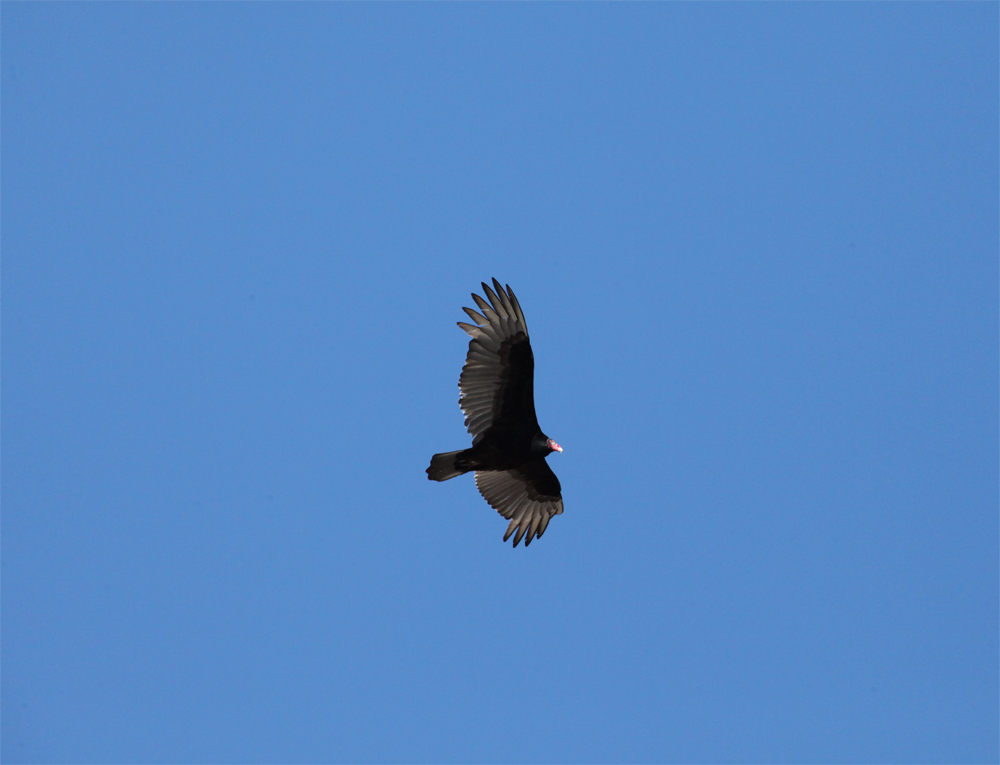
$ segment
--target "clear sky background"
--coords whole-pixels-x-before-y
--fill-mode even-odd
[[[996,762],[998,758],[998,7],[996,3],[786,4],[5,4],[2,9],[2,758],[4,762]],[[566,450],[548,460],[562,481],[566,510],[528,550],[500,542],[506,524],[479,496],[469,475],[438,485],[423,474],[432,453],[467,447],[456,385],[469,340],[455,325],[480,281],[496,276],[516,289],[532,331],[539,422]]]

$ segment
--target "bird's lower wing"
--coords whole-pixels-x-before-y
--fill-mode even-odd
[[[541,537],[552,517],[563,512],[560,482],[547,464],[544,458],[539,458],[514,469],[503,471],[477,471],[475,477],[477,486],[484,499],[505,518],[511,520],[504,537],[505,542],[515,533],[513,545],[517,546],[524,536],[526,547],[533,539]]]

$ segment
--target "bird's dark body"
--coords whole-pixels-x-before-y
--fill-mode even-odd
[[[476,472],[477,484],[487,501],[511,522],[505,540],[517,529],[514,545],[527,532],[526,544],[543,533],[552,515],[562,513],[561,486],[544,459],[553,451],[562,449],[542,432],[537,421],[533,396],[534,360],[523,315],[516,298],[508,286],[505,291],[494,278],[495,292],[483,284],[489,303],[478,296],[472,295],[483,314],[464,309],[478,326],[458,323],[473,338],[459,384],[462,391],[460,400],[473,441],[471,449],[434,455],[427,470],[429,479],[441,481],[472,471]]]
[[[456,460],[456,466],[462,468],[464,473],[471,470],[507,470],[519,467],[534,459],[545,458],[551,451],[545,445],[547,438],[539,431],[535,433],[523,428],[493,426],[473,448],[462,451]]]

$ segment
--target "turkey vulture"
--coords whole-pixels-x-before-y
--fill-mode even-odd
[[[471,336],[467,358],[459,380],[460,394],[459,403],[465,415],[465,422],[474,444],[468,449],[434,455],[426,472],[430,480],[443,481],[473,470],[477,486],[485,500],[510,522],[503,541],[516,532],[513,543],[515,548],[524,536],[526,547],[534,537],[541,537],[552,517],[563,512],[560,483],[544,459],[553,451],[562,452],[562,447],[542,433],[537,421],[533,398],[533,357],[526,324],[519,302],[508,285],[505,290],[494,277],[495,292],[485,283],[481,283],[489,302],[474,293],[472,297],[482,313],[468,308],[462,308],[476,325],[458,322],[458,326]]]

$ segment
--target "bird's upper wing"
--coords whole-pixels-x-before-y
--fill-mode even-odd
[[[516,531],[513,545],[517,546],[524,535],[526,547],[534,537],[541,537],[552,517],[563,512],[560,483],[544,459],[539,457],[511,470],[501,471],[476,471],[475,478],[478,489],[488,503],[510,522],[504,537],[504,542]]]
[[[465,415],[465,424],[475,444],[493,424],[500,421],[537,423],[533,399],[533,358],[525,319],[517,299],[508,285],[505,290],[494,278],[495,293],[486,283],[481,284],[490,302],[473,293],[473,298],[482,313],[468,308],[463,309],[477,325],[459,322],[459,326],[471,336],[466,362],[460,377],[460,405]]]

